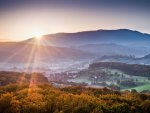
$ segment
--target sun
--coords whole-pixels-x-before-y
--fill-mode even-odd
[[[41,39],[42,37],[42,35],[36,35],[35,38],[37,39]]]
[[[36,31],[32,33],[33,37],[35,37],[37,39],[41,39],[43,35],[43,33],[38,31]]]

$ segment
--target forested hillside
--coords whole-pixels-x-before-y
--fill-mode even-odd
[[[148,65],[133,64],[129,64],[116,62],[96,62],[98,63],[94,63],[90,65],[90,69],[94,69],[95,67],[95,69],[102,68],[114,69],[118,69],[122,71],[127,74],[131,75],[142,76],[150,77],[150,66]]]
[[[16,72],[12,72],[0,71],[0,86],[4,86],[5,85],[17,83],[20,84],[28,84],[32,83],[36,84],[41,83],[48,83],[48,82],[47,78],[42,75],[43,74],[38,73],[34,73],[30,74],[25,73],[21,72],[23,73]]]
[[[150,113],[150,94],[138,93],[134,90],[130,91],[132,92],[127,91],[121,92],[115,91],[105,88],[102,89],[88,88],[78,86],[74,87],[73,86],[60,88],[56,88],[50,84],[46,83],[46,78],[44,81],[34,82],[33,82],[29,79],[28,79],[30,82],[19,84],[19,82],[12,84],[5,85],[0,87],[0,113]],[[10,75],[10,78],[14,77],[14,73],[13,72],[11,77]],[[4,72],[3,76],[8,73]],[[32,75],[31,73],[29,76]]]

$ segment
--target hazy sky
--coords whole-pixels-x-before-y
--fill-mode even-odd
[[[59,32],[71,32],[91,30],[102,29],[119,29],[123,28],[136,30],[147,33],[150,33],[150,0],[0,0],[0,41],[13,40],[22,40],[38,35],[43,34],[47,34]]]

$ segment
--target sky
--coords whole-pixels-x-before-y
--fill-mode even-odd
[[[106,29],[130,29],[139,31],[145,33],[150,33],[150,21],[149,23],[150,17],[150,0],[0,0],[0,41],[18,41],[41,35],[62,32],[74,32],[91,30]]]

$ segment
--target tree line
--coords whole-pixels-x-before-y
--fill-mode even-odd
[[[71,86],[59,88],[54,87],[53,85],[49,83],[44,80],[45,78],[40,75],[39,76],[36,73],[33,77],[32,73],[29,78],[38,78],[40,76],[40,80],[42,78],[44,79],[41,81],[36,82],[31,80],[27,80],[30,82],[25,82],[21,85],[20,82],[12,83],[6,85],[0,86],[0,113],[150,113],[150,94],[146,93],[138,93],[135,91],[123,91],[125,92],[114,91],[107,88],[90,88],[78,86]],[[13,74],[9,77],[11,78],[16,73],[11,73]]]
[[[99,63],[95,63],[91,64],[89,68],[92,69],[104,68],[113,69],[117,69],[122,71],[127,74],[131,75],[138,76],[150,77],[150,66],[148,65],[133,64],[129,64],[117,62],[97,62]]]

